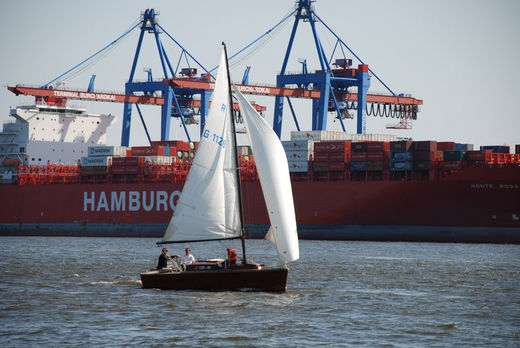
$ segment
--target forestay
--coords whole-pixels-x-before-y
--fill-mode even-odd
[[[235,162],[235,145],[231,124],[232,120],[227,67],[223,48],[216,81],[206,124],[194,159],[181,195],[176,205],[174,213],[163,238],[163,242],[214,240],[240,237],[242,228],[240,217],[238,178],[238,174]]]
[[[275,242],[280,259],[284,263],[299,259],[299,247],[292,190],[287,159],[282,145],[279,139],[267,122],[254,109],[236,87],[235,91],[242,115],[246,125],[263,193],[271,224],[268,239]]]

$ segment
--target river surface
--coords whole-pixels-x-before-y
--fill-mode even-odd
[[[151,238],[93,238],[1,237],[0,245],[0,347],[42,346],[270,347],[358,346],[375,347],[449,347],[520,347],[520,245],[511,245],[300,241],[300,260],[290,265],[287,289],[286,293],[169,291],[141,288],[139,273],[155,266],[160,250]],[[247,240],[248,258],[252,252],[256,262],[277,265],[276,249],[266,241]],[[240,251],[239,242],[190,244],[195,257],[225,257],[225,247],[232,246]],[[170,252],[181,253],[183,245],[169,246]]]

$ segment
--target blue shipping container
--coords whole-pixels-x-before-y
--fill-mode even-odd
[[[353,171],[366,171],[367,169],[367,162],[365,161],[354,161],[350,163],[350,170]]]
[[[455,146],[455,150],[458,151],[469,151],[473,150],[474,147],[473,144],[466,144],[456,143]]]
[[[495,153],[510,153],[510,149],[509,146],[493,145],[489,145],[491,146],[480,146],[480,150],[491,150]]]
[[[411,171],[413,168],[413,162],[411,161],[405,161],[401,162],[390,162],[389,169],[392,171]]]
[[[411,152],[397,152],[392,151],[390,155],[390,161],[392,162],[411,161],[413,160],[413,153]]]

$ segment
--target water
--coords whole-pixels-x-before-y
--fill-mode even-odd
[[[153,267],[160,252],[153,239],[0,237],[0,346],[130,346],[259,347],[366,346],[414,347],[479,346],[520,347],[520,246],[510,245],[346,242],[300,241],[301,259],[290,266],[287,291],[283,293],[168,291],[140,288],[139,272]],[[256,261],[276,264],[275,248],[265,241],[249,240],[248,251],[254,250]],[[197,257],[225,256],[225,247],[240,245],[227,243],[191,244],[192,253]],[[180,253],[183,246],[170,246],[169,250]]]

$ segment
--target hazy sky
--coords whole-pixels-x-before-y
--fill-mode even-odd
[[[396,0],[332,1],[320,0],[315,3],[316,12],[394,92],[411,94],[425,102],[411,130],[389,130],[384,127],[395,120],[369,116],[367,122],[367,133],[389,133],[421,140],[452,141],[479,144],[520,144],[520,117],[516,99],[520,94],[520,73],[517,65],[520,60],[520,1],[440,0],[436,1]],[[21,0],[17,1],[0,1],[0,19],[4,26],[0,39],[2,50],[0,58],[0,122],[8,120],[9,107],[35,102],[32,97],[16,97],[4,87],[19,83],[41,85],[51,80],[114,40],[138,20],[141,12],[151,7],[160,12],[159,23],[206,67],[211,69],[218,63],[221,41],[226,41],[230,55],[252,41],[287,15],[294,7],[294,1],[267,0],[175,1],[34,1]],[[96,74],[96,90],[122,91],[128,79],[138,37],[137,29],[105,57],[65,83],[69,88],[87,88],[91,74]],[[246,66],[251,65],[250,82],[274,84],[282,63],[294,18],[290,18],[283,27],[245,60],[232,66],[232,80],[240,80]],[[307,58],[310,70],[318,69],[317,56],[308,23],[301,23],[287,71],[300,71],[299,58]],[[120,141],[123,104],[72,101],[71,105],[85,107],[91,112],[116,114],[119,120],[108,131],[108,143],[116,146]],[[161,77],[160,64],[152,35],[146,35],[135,79],[146,79],[143,67],[151,67],[156,78]],[[144,116],[154,139],[160,138],[160,107],[143,107]],[[311,100],[297,100],[295,104],[300,125],[304,130],[311,127]],[[130,145],[146,144],[146,137],[134,108]],[[321,24],[317,23],[321,40],[329,56],[336,41]],[[274,97],[249,96],[250,100],[267,106],[266,118],[272,123]],[[162,41],[172,62],[177,62],[180,51],[166,35],[161,35]],[[283,139],[295,128],[287,104],[285,104]],[[371,92],[383,92],[384,88],[372,77]],[[178,138],[182,133],[178,123],[173,122],[171,134]],[[330,113],[329,129],[342,130]],[[350,134],[356,130],[354,120],[345,123]],[[191,138],[198,138],[198,129],[190,126]]]

